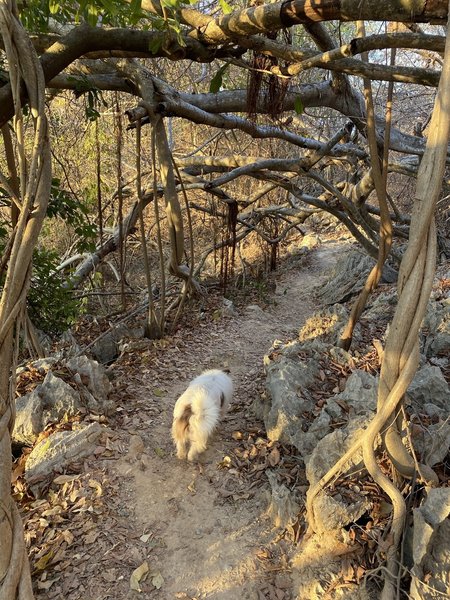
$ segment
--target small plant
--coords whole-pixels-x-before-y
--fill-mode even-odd
[[[33,256],[33,265],[30,288],[27,299],[30,318],[37,327],[49,334],[54,335],[60,334],[70,327],[82,311],[82,301],[73,298],[71,290],[67,288],[64,275],[57,270],[61,259],[57,251],[41,247],[35,250]],[[71,194],[60,187],[60,180],[55,178],[52,182],[51,195],[46,216],[50,219],[60,218],[71,226],[79,238],[76,247],[79,252],[94,250],[97,227],[89,222],[87,217],[88,209]],[[3,252],[10,233],[10,224],[6,221],[0,221],[0,256]],[[4,284],[6,269],[0,275],[0,287]],[[7,196],[6,192],[0,189],[0,194]]]
[[[50,219],[59,217],[73,228],[78,237],[76,248],[78,252],[93,251],[95,248],[95,241],[97,234],[97,226],[88,220],[88,208],[69,192],[61,188],[61,181],[57,178],[53,178],[52,182],[51,195],[47,211],[47,215]]]
[[[69,328],[75,321],[82,309],[81,301],[73,298],[71,292],[67,287],[61,272],[56,270],[60,259],[57,252],[40,248],[35,251],[33,257],[33,270],[28,298],[28,306],[30,318],[37,327],[49,334],[54,335],[60,334]]]

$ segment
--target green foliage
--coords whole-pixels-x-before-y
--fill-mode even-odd
[[[233,10],[233,8],[225,1],[227,0],[219,0],[219,3],[222,10],[224,14],[228,14],[232,12]]]
[[[55,270],[61,260],[57,252],[44,249],[36,249],[33,255],[33,270],[30,290],[28,294],[28,305],[30,318],[37,327],[49,334],[53,335],[62,333],[72,325],[81,311],[81,302],[73,298],[71,292],[64,285],[63,274]]]
[[[71,193],[61,188],[61,181],[57,178],[53,178],[52,183],[50,200],[47,210],[47,217],[52,218],[59,217],[72,227],[79,239],[76,245],[77,252],[93,251],[95,247],[95,239],[97,235],[97,226],[88,220],[88,208],[74,197]]]
[[[160,3],[164,10],[164,16],[152,15],[148,15],[151,20],[153,29],[158,30],[175,39],[179,46],[184,47],[186,46],[183,36],[183,32],[181,24],[178,17],[178,12],[183,5],[190,5],[195,4],[198,0],[160,0]],[[153,39],[149,46],[150,51],[154,54],[159,51],[159,49],[167,43],[163,36],[162,38],[157,37]]]
[[[217,93],[222,85],[223,80],[223,76],[225,72],[229,65],[228,64],[224,64],[217,72],[211,81],[209,91],[212,93]]]
[[[157,34],[153,37],[149,43],[149,49],[152,54],[156,54],[160,49],[162,46],[164,42],[164,35],[162,32],[161,34]]]
[[[134,25],[141,19],[147,17],[141,9],[140,0],[134,0],[130,3],[125,0],[80,0],[76,2],[69,0],[28,0],[19,5],[19,13],[23,24],[29,31],[48,32],[50,19],[55,22],[62,24],[72,23],[77,24],[85,22],[92,26],[108,26],[123,27]]]
[[[186,46],[182,33],[182,29],[181,25],[179,21],[176,17],[176,13],[174,13],[174,16],[167,16],[166,18],[155,16],[152,19],[153,28],[163,32],[167,35],[175,39],[178,44],[182,47]],[[161,39],[161,43],[155,47],[150,47],[150,49],[154,54],[158,51],[160,47],[164,45],[165,42],[164,37]],[[153,46],[153,42],[152,44],[149,46]]]
[[[96,120],[101,115],[95,107],[101,103],[105,106],[107,105],[103,98],[101,94],[98,90],[90,89],[85,95],[85,114],[87,119],[92,122]]]
[[[78,24],[85,22],[92,26],[103,26],[122,27],[133,26],[143,19],[148,19],[153,22],[159,18],[142,10],[140,0],[80,0],[76,2],[70,0],[28,0],[19,4],[19,14],[23,24],[29,31],[42,32],[48,32],[50,20],[62,24]],[[161,0],[161,4],[170,14],[170,19],[174,22],[169,26],[173,29],[179,26],[176,14],[182,5],[195,4],[197,0]],[[221,0],[225,4],[225,0]]]
[[[301,98],[298,96],[297,96],[294,101],[294,106],[295,112],[298,114],[302,114],[304,111],[304,107]]]
[[[102,106],[106,108],[108,105],[103,96],[102,92],[98,89],[92,86],[86,76],[82,77],[78,76],[76,77],[69,77],[68,80],[75,84],[74,92],[76,97],[84,96],[85,106],[85,113],[86,119],[92,122],[101,116],[97,108],[98,106]]]
[[[30,288],[27,299],[30,317],[38,328],[50,334],[60,334],[71,326],[81,311],[82,305],[81,300],[74,300],[70,291],[65,287],[63,274],[56,270],[60,260],[59,254],[55,251],[51,251],[43,249],[36,249],[33,254],[33,268]],[[7,221],[0,221],[0,254],[2,253],[6,244],[10,231]],[[5,274],[0,279],[0,286],[3,286]]]

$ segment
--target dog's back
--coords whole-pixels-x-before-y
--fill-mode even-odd
[[[179,448],[178,456],[184,455],[184,449],[180,451],[181,446],[197,440],[199,446],[206,446],[206,440],[218,424],[221,416],[228,408],[232,398],[233,386],[231,378],[223,372],[217,369],[213,369],[203,373],[192,381],[186,390],[177,400],[174,410],[174,419],[172,427],[172,435]]]

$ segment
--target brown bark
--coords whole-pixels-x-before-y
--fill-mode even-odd
[[[189,24],[197,27],[191,35],[209,44],[218,44],[239,36],[246,36],[271,32],[298,24],[304,24],[330,20],[351,21],[362,20],[408,22],[446,22],[448,6],[445,0],[436,0],[429,2],[422,0],[380,0],[379,2],[354,0],[291,0],[286,2],[260,5],[225,15],[215,20],[211,19],[206,25],[196,25],[195,15],[184,14],[186,20]]]
[[[380,0],[376,2],[369,0],[289,0],[281,5],[280,16],[284,26],[290,26],[301,23],[335,20],[348,21],[366,20],[379,21],[407,22],[420,23],[434,21],[446,21],[448,8],[447,0],[436,0],[429,2],[422,0]]]

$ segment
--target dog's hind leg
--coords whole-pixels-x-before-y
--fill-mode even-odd
[[[194,461],[198,455],[205,451],[207,446],[208,434],[200,429],[196,429],[194,434],[191,430],[191,446],[188,453],[187,457],[188,461]]]
[[[188,440],[185,439],[181,440],[176,440],[177,456],[180,459],[185,459],[187,455],[187,441]]]
[[[177,450],[177,456],[180,460],[186,458],[187,454],[187,448],[189,440],[189,420],[192,413],[189,405],[184,411],[181,417],[174,419],[172,427],[172,436],[176,446]]]

